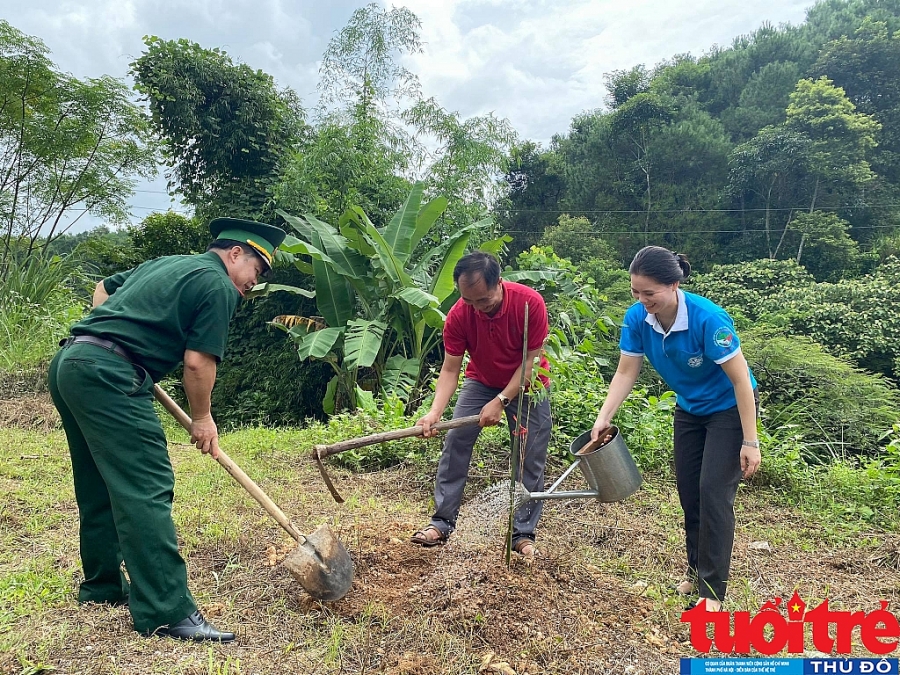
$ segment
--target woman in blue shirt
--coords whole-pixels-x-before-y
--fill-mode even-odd
[[[632,295],[637,301],[625,314],[620,342],[621,357],[607,396],[593,428],[593,439],[610,426],[613,416],[634,386],[645,356],[677,396],[674,424],[674,452],[677,487],[685,518],[688,579],[676,588],[682,594],[698,593],[709,611],[721,610],[728,580],[735,528],[734,501],[740,479],[752,476],[761,464],[756,422],[757,402],[755,380],[742,353],[731,317],[719,306],[700,296],[682,291],[679,286],[692,269],[684,256],[656,246],[641,248],[630,265]]]

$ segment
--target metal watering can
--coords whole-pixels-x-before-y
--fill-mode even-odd
[[[612,426],[600,434],[597,442],[591,442],[591,430],[586,431],[570,444],[569,452],[576,459],[548,490],[541,492],[528,492],[521,483],[516,485],[516,509],[531,500],[594,498],[600,502],[614,502],[623,500],[634,493],[641,486],[642,478],[632,456],[626,446],[617,426]],[[580,468],[591,490],[584,490],[556,492],[557,487],[572,473],[576,467]]]

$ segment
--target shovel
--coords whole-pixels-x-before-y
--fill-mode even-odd
[[[326,524],[322,524],[310,535],[302,535],[284,513],[242,469],[231,460],[225,452],[219,449],[217,461],[278,523],[298,544],[283,563],[311,597],[324,601],[334,601],[343,598],[351,588],[354,572],[354,565],[346,549]],[[192,420],[159,385],[154,385],[154,396],[189,433]]]

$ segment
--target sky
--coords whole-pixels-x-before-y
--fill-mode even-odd
[[[729,46],[735,37],[751,32],[764,24],[801,23],[813,0],[490,0],[410,0],[379,5],[409,7],[422,21],[423,53],[407,57],[403,64],[420,78],[423,97],[433,97],[447,110],[458,112],[463,118],[490,113],[509,120],[520,137],[547,144],[553,135],[566,133],[573,115],[604,106],[604,74],[642,64],[650,67],[677,54],[704,55],[715,45]],[[0,16],[19,30],[43,40],[59,68],[81,78],[108,75],[128,80],[129,63],[142,54],[145,34],[168,39],[185,38],[208,48],[220,47],[235,60],[271,74],[279,85],[295,89],[308,110],[316,106],[319,61],[330,39],[346,24],[354,10],[366,4],[361,0],[17,0],[0,0]],[[166,195],[163,175],[153,182],[141,182],[130,205],[136,222],[155,210],[186,209]],[[91,219],[82,219],[72,232],[99,224]]]

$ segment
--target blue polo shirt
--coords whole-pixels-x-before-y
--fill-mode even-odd
[[[703,416],[730,409],[737,404],[733,385],[720,365],[737,355],[740,345],[731,317],[720,307],[706,298],[679,289],[676,320],[667,334],[653,315],[649,314],[641,303],[636,303],[627,311],[623,322],[620,344],[621,354],[646,358],[676,394],[678,406],[692,415]],[[750,371],[751,386],[756,389],[757,383]]]

